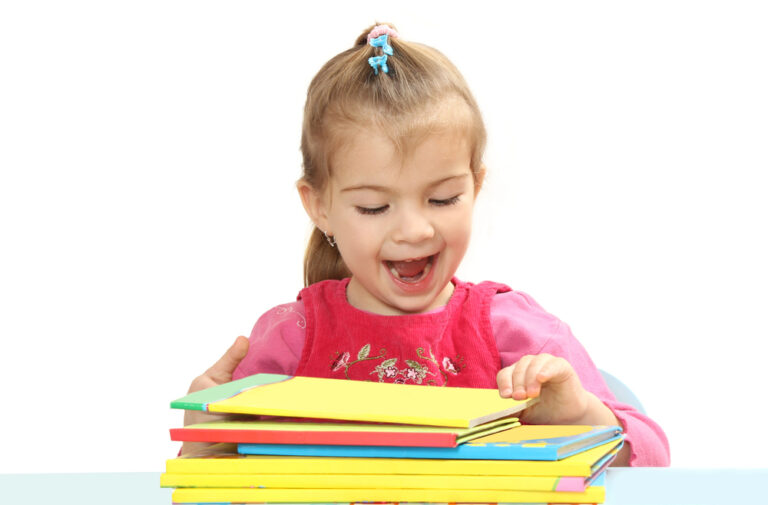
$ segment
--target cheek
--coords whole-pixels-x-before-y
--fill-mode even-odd
[[[468,208],[456,213],[445,220],[445,227],[444,227],[446,239],[456,243],[468,242],[471,234],[472,226],[472,209]]]
[[[471,226],[464,227],[457,227],[453,232],[448,240],[451,245],[456,249],[462,251],[462,255],[467,249],[470,241],[471,230]]]
[[[377,258],[380,242],[376,233],[376,228],[369,225],[367,226],[347,226],[339,229],[340,234],[344,235],[340,239],[341,246],[339,250],[346,262],[358,263]]]

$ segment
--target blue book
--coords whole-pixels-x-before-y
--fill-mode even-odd
[[[507,460],[556,461],[608,442],[623,438],[621,427],[615,426],[548,425],[523,425],[473,440],[455,447],[418,447],[372,446],[310,445],[282,444],[238,444],[238,453],[243,454],[297,456],[392,458]]]

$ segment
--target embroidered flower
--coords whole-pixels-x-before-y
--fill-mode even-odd
[[[407,380],[411,380],[418,384],[422,384],[423,379],[425,378],[427,374],[433,375],[433,373],[428,371],[428,366],[425,366],[418,362],[414,360],[406,360],[406,362],[410,368],[406,369],[402,372]]]
[[[342,368],[346,366],[349,360],[350,356],[350,352],[346,352],[342,355],[337,357],[334,361],[331,366],[333,372],[337,371]]]
[[[447,371],[457,376],[458,372],[458,371],[449,357],[444,357],[442,363],[443,368]]]
[[[377,374],[378,376],[379,382],[384,382],[384,378],[392,379],[397,376],[400,372],[396,366],[397,358],[390,358],[375,367],[375,369],[369,374]]]

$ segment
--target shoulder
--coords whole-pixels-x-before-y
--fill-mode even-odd
[[[541,352],[546,352],[545,348],[565,346],[569,340],[573,338],[568,327],[560,319],[546,311],[533,297],[523,291],[511,290],[504,292],[500,292],[492,297],[490,309],[490,315],[493,332],[500,352],[514,347],[516,354],[537,354]]]
[[[559,325],[561,323],[559,319],[545,310],[533,297],[524,292],[516,290],[510,290],[503,292],[499,292],[494,295],[491,301],[491,310],[492,318],[503,320],[510,324],[532,326],[539,326],[543,325],[547,327]]]
[[[293,375],[304,347],[306,321],[304,304],[302,300],[296,301],[275,306],[261,315],[254,326],[249,339],[249,347],[247,355],[241,362],[233,375],[233,380],[258,373],[275,373]]]
[[[507,292],[511,290],[510,286],[500,283],[486,280],[478,283],[466,282],[454,277],[451,282],[459,289],[463,289],[471,293],[474,293],[490,295],[494,295],[498,293]]]
[[[305,307],[304,301],[300,299],[296,301],[278,305],[270,309],[260,316],[256,323],[252,332],[251,337],[269,337],[276,330],[281,332],[288,331],[298,328],[303,330],[306,326]]]
[[[330,279],[316,282],[305,287],[301,290],[298,296],[299,301],[310,296],[326,295],[345,290],[351,278],[338,279]]]

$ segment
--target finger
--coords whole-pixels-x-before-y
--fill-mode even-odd
[[[512,382],[512,374],[515,368],[514,364],[500,370],[497,374],[497,384],[500,396],[507,398],[511,396],[513,391]]]
[[[526,398],[526,384],[525,379],[527,372],[527,370],[534,356],[530,355],[525,355],[515,365],[512,375],[512,390],[513,388],[512,398],[518,400],[522,400]]]
[[[569,362],[563,358],[553,357],[539,372],[539,382],[561,383],[570,379],[576,374]]]
[[[541,393],[542,384],[546,383],[548,379],[547,375],[542,376],[542,370],[546,370],[550,362],[555,358],[547,353],[543,353],[535,356],[531,361],[526,371],[525,380],[525,388],[527,396],[533,398],[538,397]]]
[[[232,374],[238,365],[247,354],[249,343],[247,338],[243,336],[238,336],[234,343],[216,363],[208,369],[204,375],[212,379],[217,385],[231,381]]]

